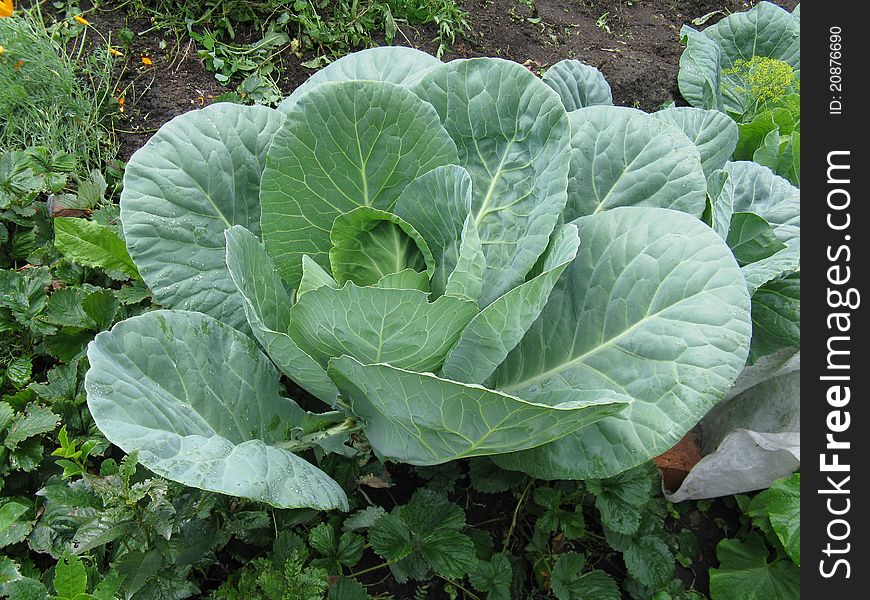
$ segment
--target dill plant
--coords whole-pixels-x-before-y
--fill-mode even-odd
[[[0,61],[0,147],[6,150],[21,150],[35,146],[43,146],[75,156],[79,167],[85,172],[100,165],[114,154],[115,142],[111,133],[104,128],[104,107],[111,95],[112,60],[108,55],[108,45],[104,46],[106,55],[84,56],[83,43],[77,45],[73,55],[67,53],[61,42],[53,37],[38,16],[23,12],[13,17],[0,20],[0,45],[5,46]]]
[[[771,107],[788,101],[800,91],[799,80],[792,66],[784,61],[764,56],[754,56],[750,59],[738,59],[731,68],[723,70],[724,86],[745,99],[745,112],[741,120],[751,120],[754,116]],[[798,97],[796,109],[799,112],[799,95]]]

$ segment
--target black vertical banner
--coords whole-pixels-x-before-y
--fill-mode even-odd
[[[801,592],[806,599],[829,598],[848,600],[869,597],[870,569],[867,562],[870,537],[866,524],[870,501],[870,470],[866,467],[870,448],[870,385],[870,348],[865,314],[870,307],[870,291],[865,283],[870,279],[870,216],[866,183],[870,175],[867,159],[866,79],[870,32],[859,9],[867,6],[861,2],[809,2],[802,3],[802,63],[801,76],[803,152],[801,178],[803,234],[802,263],[802,389]]]

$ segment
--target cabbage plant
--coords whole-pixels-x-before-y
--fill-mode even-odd
[[[769,2],[760,2],[749,11],[734,13],[700,31],[685,25],[681,31],[681,38],[686,47],[681,57],[678,78],[680,93],[691,106],[722,111],[739,123],[739,139],[734,151],[733,160],[755,162],[766,166],[799,187],[800,178],[800,4],[792,13]]]
[[[344,491],[310,460],[312,448],[343,453],[349,434],[363,438],[380,459],[426,466],[486,454],[503,467],[543,478],[577,479],[613,476],[670,448],[726,393],[747,361],[751,336],[750,296],[743,270],[723,237],[701,220],[707,205],[707,174],[723,169],[728,153],[700,139],[706,112],[656,115],[613,105],[603,77],[576,61],[566,61],[540,79],[519,64],[489,57],[442,63],[425,53],[405,48],[378,48],[346,56],[314,75],[275,109],[220,103],[174,118],[128,161],[121,203],[123,230],[130,256],[162,308],[121,322],[88,346],[87,404],[104,435],[156,473],[188,485],[287,507],[347,508]],[[290,399],[282,374],[323,406]],[[698,140],[686,136],[698,124]]]

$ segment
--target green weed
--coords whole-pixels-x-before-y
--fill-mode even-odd
[[[5,150],[21,150],[33,146],[41,146],[73,156],[79,169],[84,172],[100,167],[105,160],[114,156],[115,142],[109,131],[103,126],[111,96],[112,62],[107,46],[97,54],[85,56],[82,43],[69,55],[57,30],[52,34],[37,16],[22,12],[13,17],[0,20],[0,44],[6,49],[0,57],[0,112],[4,117],[0,122],[0,146]]]

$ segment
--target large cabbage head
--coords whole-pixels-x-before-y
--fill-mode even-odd
[[[403,48],[380,48],[353,54],[320,71],[275,109],[220,103],[179,116],[162,127],[128,163],[120,206],[129,253],[162,309],[132,318],[99,335],[89,348],[88,403],[105,436],[155,472],[189,485],[288,507],[346,508],[344,491],[298,451],[314,445],[341,451],[341,435],[356,427],[380,459],[429,466],[471,456],[490,455],[500,466],[548,479],[612,476],[668,449],[724,395],[746,362],[751,330],[749,295],[743,274],[723,238],[701,220],[707,203],[705,169],[721,169],[728,155],[715,146],[697,146],[673,121],[611,104],[609,87],[598,72],[573,60],[556,65],[542,80],[517,63],[487,57],[443,63],[424,53]],[[281,373],[324,404],[319,414],[305,410],[287,396]]]

